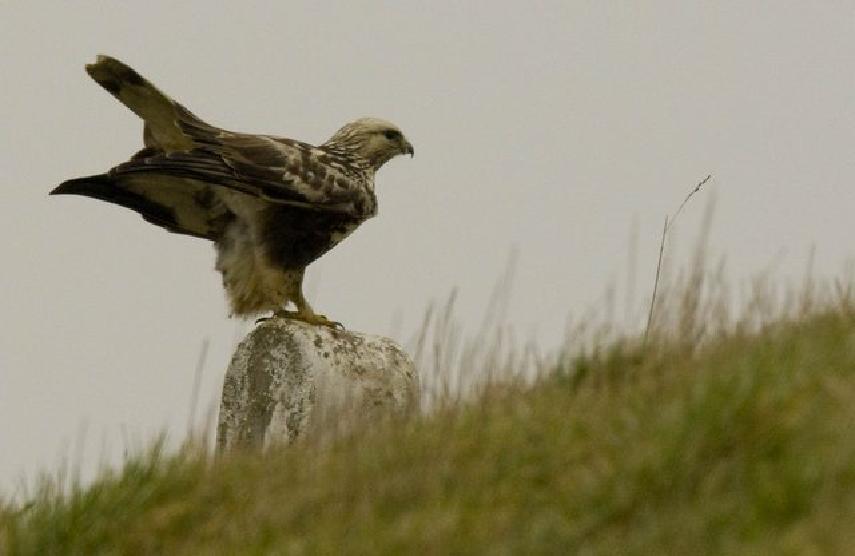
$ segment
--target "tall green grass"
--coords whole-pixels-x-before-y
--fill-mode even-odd
[[[723,314],[725,304],[715,287],[715,270],[687,275],[673,284],[691,285],[692,294],[664,295],[661,316],[649,337],[621,337],[606,326],[577,338],[563,353],[532,363],[535,375],[499,375],[454,402],[435,403],[430,411],[403,422],[383,422],[330,443],[307,442],[262,453],[235,453],[215,458],[201,445],[189,444],[177,453],[165,453],[161,443],[87,486],[69,486],[45,479],[25,503],[5,504],[0,513],[0,549],[9,554],[160,554],[375,553],[818,554],[850,552],[855,516],[855,306],[847,288],[812,289],[797,297],[772,299],[758,286],[754,297],[778,309],[764,317],[756,307],[736,320]],[[520,360],[520,354],[468,347],[464,341],[445,363],[503,367]]]

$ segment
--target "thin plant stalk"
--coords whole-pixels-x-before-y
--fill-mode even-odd
[[[690,199],[703,188],[704,185],[712,179],[712,174],[709,174],[690,191],[679,206],[672,217],[666,216],[664,222],[660,245],[653,289],[644,336],[644,343],[647,343],[648,338],[653,321],[655,305],[660,277],[666,239],[668,234],[677,218]]]

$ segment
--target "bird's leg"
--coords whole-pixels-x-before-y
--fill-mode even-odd
[[[314,312],[300,290],[294,302],[297,308],[297,312],[285,311],[286,317],[316,325],[328,326],[333,328],[344,329],[343,325],[338,322],[330,320],[325,316]]]
[[[311,306],[305,298],[302,292],[302,282],[303,276],[301,272],[288,299],[295,303],[297,311],[290,311],[282,309],[276,311],[273,316],[276,318],[285,318],[302,321],[311,324],[343,329],[344,328],[341,323],[329,320],[326,316],[315,313]]]

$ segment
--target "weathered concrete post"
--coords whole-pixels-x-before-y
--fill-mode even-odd
[[[311,325],[287,319],[271,319],[262,323],[245,338],[237,348],[226,374],[220,408],[217,437],[218,450],[222,451],[237,447],[265,447],[272,443],[288,443],[317,429],[342,431],[355,421],[364,422],[407,413],[418,405],[418,377],[412,360],[397,344],[387,338]]]

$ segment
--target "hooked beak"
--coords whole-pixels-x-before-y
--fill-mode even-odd
[[[410,144],[407,140],[403,140],[403,144],[402,151],[405,154],[409,154],[413,159],[414,155],[414,149],[411,143]]]

